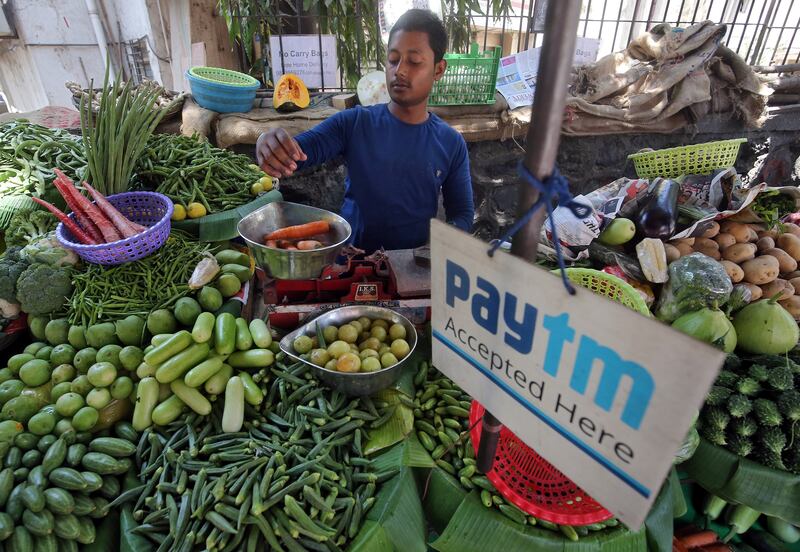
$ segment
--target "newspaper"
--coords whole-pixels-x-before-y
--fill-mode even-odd
[[[496,87],[506,100],[511,110],[521,106],[530,106],[534,98],[541,48],[532,48],[500,59]],[[578,37],[576,41],[576,47],[574,59],[574,65],[580,65],[596,61],[600,40]]]

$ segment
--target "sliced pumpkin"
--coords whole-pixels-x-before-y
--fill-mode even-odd
[[[308,89],[300,78],[294,74],[288,73],[281,76],[275,88],[273,99],[274,108],[279,111],[286,112],[296,111],[308,107],[310,100]]]

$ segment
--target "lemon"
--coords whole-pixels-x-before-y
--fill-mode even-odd
[[[251,186],[250,191],[252,195],[258,195],[264,191],[263,184],[259,181],[257,181]]]
[[[271,191],[274,187],[274,182],[272,176],[266,175],[259,179],[259,183],[260,183],[262,187],[264,192]]]
[[[207,213],[207,211],[203,204],[197,202],[193,202],[188,205],[187,213],[189,218],[199,218],[205,216]]]
[[[174,204],[173,209],[173,213],[170,220],[179,221],[184,220],[187,215],[186,209],[183,205],[179,204]]]

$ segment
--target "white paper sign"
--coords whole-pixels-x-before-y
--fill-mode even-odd
[[[322,76],[324,76],[324,87],[329,88],[338,86],[338,68],[336,50],[336,40],[334,35],[321,35],[321,49],[319,35],[282,35],[284,36],[270,36],[271,63],[275,82],[285,73],[292,73],[298,75],[309,88],[323,88]]]
[[[500,250],[491,258],[487,256],[487,244],[435,219],[431,231],[433,363],[489,410],[508,428],[631,528],[638,528],[644,521],[691,423],[724,360],[724,353],[675,331],[665,325],[578,286],[576,295],[569,296],[559,277]]]

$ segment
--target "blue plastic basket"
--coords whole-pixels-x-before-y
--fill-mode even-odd
[[[201,107],[221,113],[240,112],[246,112],[251,111],[256,92],[260,85],[259,81],[252,77],[243,73],[214,67],[193,67],[186,72],[186,76],[190,83],[192,95]]]

